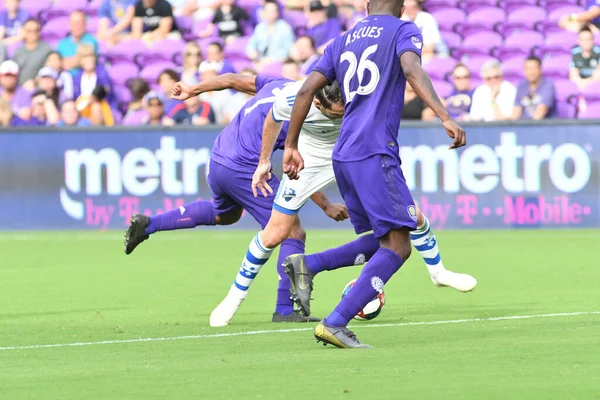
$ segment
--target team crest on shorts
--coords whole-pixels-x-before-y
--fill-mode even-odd
[[[285,188],[283,192],[282,196],[287,203],[289,201],[296,196],[296,193],[294,189],[290,188]]]
[[[407,210],[410,217],[416,222],[417,220],[417,214],[416,207],[413,205],[411,205],[407,207]]]

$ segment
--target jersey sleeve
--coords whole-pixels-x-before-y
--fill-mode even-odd
[[[272,82],[277,81],[289,82],[291,81],[284,78],[281,78],[271,77],[265,76],[257,75],[255,79],[256,92],[258,92],[266,85]]]
[[[293,107],[296,95],[299,88],[298,84],[293,84],[285,87],[276,95],[275,100],[272,107],[272,115],[273,119],[277,122],[288,121],[290,120]]]
[[[328,45],[325,50],[323,55],[314,66],[312,70],[318,72],[322,74],[327,78],[330,83],[336,80],[335,67],[336,63],[335,58],[335,45],[339,39],[337,39]]]
[[[406,51],[411,51],[415,53],[420,57],[422,52],[423,42],[423,38],[421,33],[417,26],[413,22],[409,22],[402,25],[402,26],[396,40],[396,51],[398,58]]]

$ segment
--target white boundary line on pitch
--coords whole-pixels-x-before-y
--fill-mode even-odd
[[[184,340],[201,339],[255,335],[275,333],[286,333],[311,331],[315,328],[302,328],[271,330],[263,330],[197,335],[180,336],[176,337],[148,338],[143,338],[120,340],[111,340],[92,342],[81,342],[57,344],[48,344],[21,346],[12,346],[0,347],[0,351],[37,349],[48,348],[78,347],[100,345],[134,343],[172,341]],[[591,311],[587,312],[577,312],[559,313],[513,316],[507,316],[484,318],[430,321],[399,323],[377,324],[354,325],[352,328],[370,328],[393,327],[432,325],[453,324],[513,320],[574,316],[589,315],[600,315],[600,311]]]

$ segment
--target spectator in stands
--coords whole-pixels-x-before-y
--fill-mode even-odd
[[[583,27],[591,26],[591,29],[596,32],[600,31],[600,0],[587,0],[587,10],[580,13],[575,13],[568,15],[564,15],[559,21],[559,26],[567,30],[574,32],[579,32]]]
[[[129,35],[130,28],[134,17],[136,0],[104,0],[99,10],[99,19],[97,35],[98,39],[107,43],[112,46],[117,43],[122,39]]]
[[[222,113],[222,120],[216,122],[223,124],[227,124],[231,122],[235,117],[242,109],[246,103],[252,96],[241,92],[235,92],[229,97],[227,102],[223,108]],[[255,76],[257,72],[250,68],[246,68],[239,73],[245,75],[250,75]]]
[[[353,8],[353,12],[348,21],[346,27],[348,30],[354,27],[359,21],[363,19],[367,16],[366,10],[367,0],[353,0],[352,3]]]
[[[179,39],[181,36],[177,28],[173,15],[172,7],[167,0],[138,0],[135,5],[134,16],[131,29],[133,38],[137,39],[141,39],[147,42],[154,42],[167,39]]]
[[[47,56],[52,50],[50,46],[45,42],[40,40],[40,24],[37,20],[29,18],[24,25],[24,45],[16,49],[13,59],[19,66],[20,71],[19,80],[19,84],[30,90],[34,89],[34,80],[39,70],[44,66]]]
[[[123,119],[122,124],[125,125],[141,125],[143,120],[147,117],[147,113],[144,107],[143,98],[150,90],[148,83],[144,79],[136,78],[131,82],[131,86],[130,88],[132,93],[133,101],[129,103],[127,112]]]
[[[198,96],[194,96],[177,105],[170,114],[170,118],[178,125],[190,125],[201,126],[215,123],[215,116],[209,102],[201,101]]]
[[[31,116],[31,92],[18,85],[19,67],[13,60],[5,60],[0,66],[0,98],[10,104],[14,113],[22,119],[27,121]]]
[[[82,69],[74,76],[74,97],[78,105],[78,109],[82,110],[90,104],[92,94],[97,87],[103,87],[107,93],[106,97],[108,102],[113,108],[117,108],[117,100],[114,95],[112,81],[106,70],[101,66],[97,64],[97,59],[93,47],[88,44],[81,44],[78,49],[78,56],[80,59]]]
[[[29,13],[20,7],[20,0],[6,0],[6,9],[1,11],[0,12],[0,40],[5,44],[15,43],[23,40],[24,36],[23,27],[25,23],[30,17]]]
[[[169,93],[174,84],[180,80],[180,76],[175,70],[171,69],[164,69],[160,74],[157,80],[158,85],[161,87],[162,95],[162,101],[165,115],[169,115],[171,111],[177,104],[181,103],[181,101],[174,99],[169,98]]]
[[[53,68],[49,67],[44,67],[38,72],[37,79],[37,88],[43,91],[49,99],[52,99],[57,107],[65,101],[68,100],[73,100],[65,97],[65,96],[60,90],[57,84],[58,77],[58,73]]]
[[[504,80],[502,66],[497,60],[491,60],[482,65],[481,74],[485,83],[479,87],[473,92],[472,104],[469,117],[470,120],[479,121],[499,121],[509,119],[512,115],[515,102],[516,90],[515,86],[509,82]]]
[[[188,16],[192,17],[196,20],[201,20],[212,19],[214,15],[214,9],[219,5],[219,0],[188,0],[183,8],[179,7],[174,10],[174,15],[179,16]]]
[[[471,86],[471,74],[468,68],[464,64],[460,63],[455,66],[452,72],[453,92],[445,99],[446,103],[446,107],[452,118],[459,120],[467,119],[471,108],[473,95],[474,91]]]
[[[581,90],[590,83],[600,80],[600,46],[595,45],[593,35],[589,28],[584,28],[579,32],[578,39],[578,45],[572,49],[572,60],[570,66],[570,72],[569,77]]]
[[[49,67],[53,69],[58,72],[57,86],[60,90],[65,99],[74,99],[74,95],[73,76],[69,71],[62,70],[62,59],[61,55],[57,51],[53,51],[46,57],[45,67]]]
[[[32,115],[28,122],[31,125],[39,126],[54,125],[59,121],[60,117],[58,109],[53,100],[49,98],[42,90],[36,90],[33,94],[31,103]]]
[[[556,96],[554,84],[551,80],[542,76],[542,61],[537,57],[531,56],[526,59],[524,66],[524,73],[525,79],[520,82],[517,88],[515,103],[512,120],[539,120],[547,118],[552,118],[556,116]]]
[[[188,41],[183,49],[182,62],[182,68],[181,81],[189,85],[194,85],[200,81],[200,75],[199,71],[202,61],[202,54],[200,46],[195,41]]]
[[[162,93],[154,91],[151,91],[145,95],[143,102],[147,113],[147,118],[142,122],[146,125],[161,125],[170,126],[174,125],[174,121],[165,115],[164,109],[164,105],[165,99]]]
[[[234,39],[243,35],[242,21],[248,21],[250,18],[246,11],[240,7],[234,4],[234,0],[222,0],[213,17],[211,24],[208,25],[204,31],[200,32],[199,37],[207,37],[212,35],[216,25],[219,37],[227,43]]]
[[[90,121],[87,118],[81,117],[77,109],[75,102],[71,100],[69,100],[62,103],[61,108],[61,118],[56,125],[60,127],[67,126],[87,127],[92,125]]]
[[[261,0],[260,3],[255,6],[252,12],[251,19],[254,27],[263,21],[263,11],[265,4],[269,3],[273,3],[277,5],[279,11],[279,15],[283,15],[284,9],[282,5],[275,0]]]
[[[76,103],[82,117],[89,119],[92,125],[101,126],[115,126],[115,114],[107,99],[107,89],[103,86],[96,86],[88,100],[87,104],[79,102]]]
[[[207,48],[206,60],[201,63],[199,69],[200,74],[201,74],[210,69],[215,70],[218,74],[233,73],[235,72],[233,67],[230,62],[226,60],[223,50],[223,46],[218,42],[212,42]]]
[[[230,102],[233,95],[233,90],[223,90],[219,91],[206,92],[202,93],[199,97],[201,101],[208,102],[211,106],[215,117],[216,123],[223,124],[225,119],[224,116],[224,110],[229,102]],[[212,70],[206,70],[202,75],[202,79],[203,81],[214,77],[218,75],[216,71]]]
[[[0,127],[17,126],[25,126],[28,124],[20,118],[16,115],[15,115],[9,102],[5,101],[4,99],[0,98]]]
[[[408,21],[413,21],[421,31],[423,39],[422,58],[424,63],[437,56],[440,57],[444,57],[448,56],[448,50],[441,36],[437,22],[431,14],[421,10],[421,4],[416,0],[405,0],[404,4],[405,10],[402,19]]]
[[[428,121],[434,119],[435,115],[431,109],[427,107],[423,100],[419,97],[417,95],[411,85],[407,82],[405,90],[404,106],[402,110],[402,118],[408,120],[424,120]]]
[[[306,34],[312,38],[319,52],[322,53],[327,44],[341,34],[341,27],[337,19],[327,17],[327,11],[323,5],[319,0],[312,0],[309,5],[309,9]]]
[[[96,38],[91,34],[86,31],[86,17],[83,11],[75,11],[71,13],[69,20],[69,27],[70,33],[67,37],[60,40],[56,49],[63,59],[63,65],[61,69],[68,70],[74,75],[81,67],[79,58],[77,54],[77,49],[79,45],[84,43],[93,46],[96,55],[98,51],[98,44]]]
[[[314,40],[309,36],[300,36],[290,50],[290,58],[300,65],[300,75],[303,77],[308,76],[319,59],[319,55],[317,53]]]
[[[258,65],[263,65],[275,61],[282,61],[287,58],[291,47],[294,42],[294,33],[289,23],[280,18],[277,3],[266,3],[262,12],[263,21],[256,26],[246,47],[246,53],[250,60],[254,61]]]
[[[291,59],[287,59],[283,64],[282,70],[282,74],[283,78],[284,78],[296,81],[301,79],[300,72],[300,68],[298,64],[293,60]]]

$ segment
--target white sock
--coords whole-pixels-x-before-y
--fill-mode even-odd
[[[416,230],[411,232],[411,242],[416,249],[425,261],[427,268],[431,276],[434,276],[441,271],[445,270],[439,252],[435,236],[431,231],[428,219],[424,215],[424,223]]]
[[[246,255],[243,260],[241,267],[229,292],[228,296],[233,295],[237,297],[246,298],[248,290],[263,265],[267,262],[273,251],[273,249],[266,248],[260,241],[260,233],[258,233],[252,240],[248,248]]]

